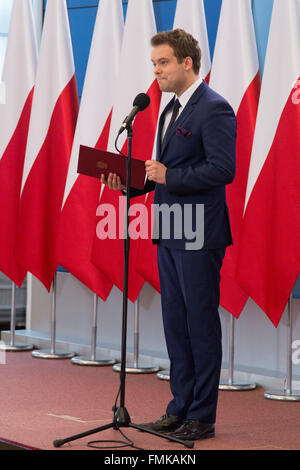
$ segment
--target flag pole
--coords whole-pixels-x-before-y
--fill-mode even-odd
[[[291,292],[288,302],[288,309],[287,313],[288,317],[287,332],[287,338],[286,359],[287,367],[285,383],[285,388],[282,390],[272,390],[264,392],[264,397],[268,399],[276,400],[281,401],[300,401],[300,392],[293,392],[292,389],[292,338],[293,304],[293,295]]]
[[[240,391],[253,390],[256,388],[256,384],[252,383],[248,383],[243,381],[234,382],[234,347],[235,325],[235,318],[230,314],[230,319],[229,342],[229,351],[228,374],[228,380],[226,381],[221,380],[219,386],[219,390],[236,391]]]
[[[256,384],[239,381],[236,384],[234,381],[234,335],[235,319],[231,314],[230,321],[229,344],[229,353],[228,376],[228,381],[220,381],[219,390],[241,391],[252,390],[256,389]],[[170,370],[162,370],[157,373],[157,377],[162,380],[170,380]]]
[[[98,297],[94,292],[93,299],[92,325],[91,332],[92,332],[91,337],[91,352],[90,356],[76,356],[71,359],[72,363],[77,365],[94,366],[104,366],[111,365],[115,364],[116,360],[108,357],[104,356],[98,359],[96,354],[97,336],[97,315]]]
[[[139,357],[139,340],[140,336],[139,329],[139,315],[140,299],[139,295],[134,304],[134,345],[133,362],[126,362],[126,373],[154,373],[159,371],[159,366],[151,365],[152,364],[141,363]],[[122,364],[118,363],[113,366],[113,371],[120,372]]]
[[[11,352],[20,351],[26,351],[31,350],[35,348],[35,346],[31,344],[15,342],[16,315],[16,285],[13,281],[12,284],[11,307],[10,331],[10,341],[8,344],[0,342],[0,350],[11,351]]]
[[[49,359],[63,359],[72,358],[76,353],[66,351],[58,350],[56,347],[56,289],[57,273],[55,273],[52,283],[52,295],[51,318],[51,346],[50,350],[34,350],[31,355],[36,358]]]

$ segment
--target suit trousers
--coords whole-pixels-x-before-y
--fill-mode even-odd
[[[157,251],[158,264],[161,288],[161,298],[164,329],[167,348],[170,360],[170,385],[173,398],[168,405],[166,412],[176,415],[185,419],[195,419],[205,423],[215,423],[222,355],[222,340],[221,327],[218,309],[220,294],[220,272],[226,248],[219,249],[192,251],[171,249],[159,243]]]

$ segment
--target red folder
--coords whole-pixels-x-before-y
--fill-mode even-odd
[[[100,178],[103,173],[107,177],[109,173],[116,173],[121,179],[122,184],[126,185],[126,169],[127,157],[117,154],[81,145],[79,152],[78,167],[77,172],[88,176]],[[145,162],[134,158],[131,158],[131,187],[142,190],[144,189],[146,175],[145,168]]]

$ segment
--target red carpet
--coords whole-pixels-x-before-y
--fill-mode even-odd
[[[30,352],[6,353],[6,365],[0,365],[1,378],[0,399],[1,406],[0,429],[0,439],[21,444],[26,447],[47,450],[54,450],[53,441],[110,423],[113,415],[112,409],[119,387],[119,374],[113,371],[111,367],[87,367],[74,365],[68,360],[48,360],[33,358]],[[253,391],[243,392],[220,391],[215,438],[196,442],[194,450],[245,450],[249,449],[268,450],[291,450],[300,448],[300,403],[277,402],[265,399],[262,387]],[[169,383],[158,379],[155,374],[147,375],[127,374],[125,404],[133,423],[147,422],[157,418],[165,412],[165,406],[170,398]],[[121,428],[123,432],[133,441],[135,446],[153,450],[188,450],[181,445],[129,428]],[[56,450],[88,450],[87,442],[93,440],[125,440],[118,431],[111,429],[67,444]]]

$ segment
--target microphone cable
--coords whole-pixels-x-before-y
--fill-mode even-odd
[[[114,429],[118,431],[126,441],[116,440],[99,440],[89,441],[86,445],[89,447],[102,450],[107,449],[116,449],[126,447],[130,447],[134,449],[144,451],[145,449],[134,445],[134,442],[127,436],[122,431],[116,420],[114,418],[114,424],[115,428]],[[120,386],[117,394],[115,400],[112,410],[114,413],[118,410],[117,403],[121,390],[121,386]],[[118,445],[108,446],[102,446],[97,444],[101,444],[102,443],[113,443]]]

